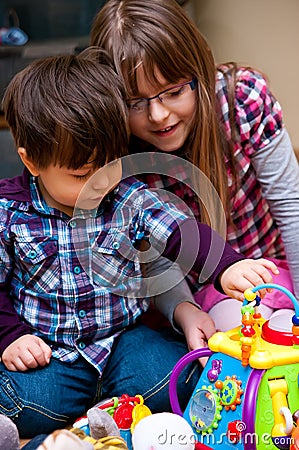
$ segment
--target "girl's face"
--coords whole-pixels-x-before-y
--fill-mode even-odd
[[[131,133],[141,139],[151,144],[160,150],[166,152],[173,152],[181,148],[185,141],[190,131],[192,120],[196,107],[196,91],[192,85],[191,79],[181,79],[176,89],[177,84],[168,84],[166,80],[158,73],[158,80],[162,88],[158,92],[145,78],[142,66],[140,66],[137,72],[138,87],[140,99],[145,98],[153,97],[166,90],[175,88],[165,95],[170,99],[163,102],[157,97],[149,101],[145,102],[145,108],[138,108],[138,99],[130,99],[129,104],[129,122]]]

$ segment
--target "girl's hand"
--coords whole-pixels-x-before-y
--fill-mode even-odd
[[[36,336],[28,334],[20,337],[9,345],[4,351],[2,355],[2,361],[8,370],[15,371],[25,371],[29,369],[33,369],[39,366],[42,367],[49,364],[52,353],[51,348],[40,338]]]
[[[273,280],[270,270],[275,275],[279,274],[277,266],[271,261],[262,258],[257,260],[251,259],[245,259],[230,266],[224,271],[220,277],[220,283],[224,292],[230,297],[234,298],[240,301],[244,301],[244,291],[249,288],[252,288],[260,284],[271,283]],[[259,291],[259,295],[262,299],[267,292],[271,292],[273,290],[268,288]]]

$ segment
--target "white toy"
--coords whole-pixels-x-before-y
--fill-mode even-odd
[[[132,435],[132,440],[133,450],[191,450],[195,450],[195,442],[194,433],[189,423],[182,417],[176,414],[164,412],[165,413],[157,413],[143,418],[136,426]]]

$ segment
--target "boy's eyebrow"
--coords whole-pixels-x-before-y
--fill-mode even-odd
[[[85,162],[83,165],[75,169],[72,170],[79,171],[86,170],[90,170],[90,168],[86,166],[89,166],[95,162],[96,160],[97,159],[93,159],[93,160]]]
[[[94,161],[95,163],[97,159],[95,158],[91,160],[89,160],[83,165],[89,165],[94,163]]]

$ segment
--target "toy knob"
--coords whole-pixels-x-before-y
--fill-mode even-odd
[[[255,293],[249,288],[244,291],[244,296],[247,301],[250,302],[254,300],[255,300],[256,296],[256,293]]]

